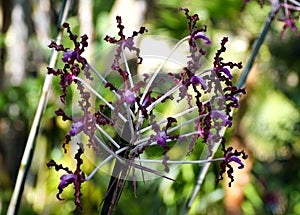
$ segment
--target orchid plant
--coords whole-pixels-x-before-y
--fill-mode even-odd
[[[174,180],[166,175],[170,170],[170,166],[175,164],[182,165],[189,163],[201,164],[220,161],[220,172],[216,179],[217,184],[222,179],[225,172],[230,179],[229,187],[234,180],[232,162],[238,163],[240,169],[244,168],[243,160],[247,158],[246,152],[225,147],[224,128],[232,126],[232,110],[239,107],[237,96],[245,93],[245,89],[236,87],[232,81],[233,77],[230,71],[234,68],[242,69],[242,63],[226,62],[221,55],[226,51],[226,44],[229,38],[223,37],[220,48],[216,53],[211,68],[203,68],[200,60],[205,56],[207,47],[212,43],[206,34],[207,25],[198,26],[199,18],[197,14],[190,15],[188,9],[181,8],[187,18],[190,35],[180,40],[169,54],[151,74],[146,73],[140,74],[130,68],[125,51],[135,52],[137,68],[143,63],[144,58],[136,44],[135,38],[147,32],[144,26],[127,38],[123,32],[124,28],[121,17],[116,17],[119,38],[107,36],[103,40],[116,46],[115,54],[111,68],[117,76],[113,74],[113,78],[105,77],[86,60],[82,55],[88,46],[88,36],[84,34],[79,42],[77,35],[73,34],[68,23],[63,24],[74,46],[71,50],[53,42],[48,46],[63,53],[63,59],[64,67],[59,69],[48,68],[48,73],[60,77],[60,86],[62,90],[61,102],[65,103],[68,89],[72,84],[76,85],[80,95],[79,106],[81,110],[81,115],[77,117],[67,115],[63,109],[56,110],[56,115],[67,121],[71,121],[71,128],[63,145],[66,153],[65,145],[82,133],[88,137],[88,143],[77,142],[78,150],[74,157],[77,163],[76,169],[73,171],[51,160],[47,165],[56,169],[65,171],[59,181],[57,198],[61,200],[61,194],[66,187],[73,183],[75,190],[75,204],[82,211],[80,199],[81,193],[81,184],[89,180],[108,162],[114,159],[115,163],[111,178],[103,204],[102,214],[111,214],[119,199],[125,182],[129,180],[133,180],[134,188],[139,174],[142,181],[146,179],[146,173]],[[171,58],[176,49],[184,43],[188,43],[189,51],[186,64],[178,72],[166,71],[166,65]],[[100,156],[106,156],[87,177],[82,169],[83,161],[81,157],[84,153],[86,147],[92,148]],[[285,2],[277,5],[271,2],[276,12],[281,8],[285,8],[285,18],[278,19],[285,22],[282,32],[281,37],[288,27],[296,32],[295,19],[291,15],[291,10],[299,10],[297,5],[290,6]],[[176,147],[180,148],[182,154],[187,158],[199,144],[203,144],[207,147],[208,153],[207,158],[202,160],[175,160],[179,157],[172,152]],[[224,157],[212,159],[210,156],[214,154],[220,144]],[[103,83],[103,87],[98,92],[90,83]],[[167,108],[172,106],[180,107],[175,110],[162,113],[162,107]],[[149,163],[162,164],[164,171],[147,165]],[[91,100],[92,95],[98,99],[97,107],[93,107]],[[160,147],[161,159],[156,158],[156,149]],[[113,100],[108,100],[105,95],[110,93]],[[115,133],[112,135],[107,131],[113,129]]]
[[[202,62],[208,47],[212,43],[206,32],[208,26],[201,24],[197,14],[190,15],[188,8],[181,8],[187,20],[187,27],[190,34],[179,41],[167,56],[159,56],[154,66],[149,67],[148,58],[138,46],[138,38],[143,38],[148,31],[144,26],[130,36],[125,35],[121,17],[116,17],[118,37],[105,36],[104,40],[116,48],[108,74],[102,69],[95,67],[83,56],[88,46],[88,36],[83,34],[80,38],[73,33],[69,24],[62,21],[66,19],[70,2],[63,0],[59,21],[67,32],[73,47],[66,47],[57,40],[48,46],[55,50],[48,68],[48,75],[45,80],[43,91],[30,133],[18,175],[18,179],[10,205],[8,214],[14,214],[18,210],[28,169],[33,155],[34,141],[47,95],[53,75],[60,79],[59,85],[62,92],[60,99],[63,105],[68,106],[67,98],[71,89],[76,88],[79,98],[74,105],[81,110],[71,114],[64,108],[59,108],[55,113],[65,121],[70,122],[71,127],[62,146],[65,153],[70,154],[69,145],[76,148],[74,159],[76,164],[74,170],[51,159],[46,165],[62,173],[58,187],[57,199],[62,200],[62,193],[66,187],[73,185],[75,191],[74,195],[76,207],[82,211],[81,198],[81,186],[93,178],[97,172],[109,164],[112,170],[106,194],[103,198],[101,214],[112,214],[117,204],[126,181],[132,181],[135,193],[137,180],[145,181],[155,177],[162,177],[168,180],[175,180],[167,174],[171,172],[179,165],[192,164],[201,164],[205,165],[200,173],[193,193],[186,208],[188,210],[195,199],[211,162],[219,162],[220,170],[216,178],[216,183],[223,179],[224,174],[228,175],[230,187],[234,180],[232,163],[237,163],[240,170],[244,168],[244,161],[247,157],[246,153],[226,146],[225,129],[232,126],[233,110],[239,108],[239,96],[245,93],[244,84],[251,68],[273,20],[279,12],[278,20],[283,23],[281,39],[288,28],[298,34],[296,22],[299,16],[300,4],[297,0],[270,0],[271,10],[264,25],[237,85],[233,83],[232,68],[242,69],[241,63],[226,61],[222,56],[226,50],[227,37],[223,38],[210,66],[206,66]],[[100,161],[91,172],[84,172],[83,168],[85,155],[90,149]],[[168,65],[174,62],[172,58],[175,51],[187,44],[187,53],[180,53],[186,56],[186,62],[177,64],[176,70]],[[58,52],[62,53],[62,68],[54,68],[54,62]],[[200,151],[196,147],[203,149],[205,156],[197,155],[200,160],[190,160],[190,154]],[[212,158],[219,147],[224,155],[218,158]],[[128,59],[128,53],[134,53],[136,58]],[[261,6],[265,5],[265,0],[256,0]],[[251,0],[244,0],[245,7]],[[144,64],[148,69],[143,68]]]
[[[147,32],[144,26],[127,38],[123,32],[124,28],[121,17],[116,17],[118,31],[118,37],[105,36],[104,40],[116,46],[116,50],[111,68],[117,75],[113,74],[114,81],[108,81],[109,77],[103,77],[82,55],[88,46],[88,36],[83,34],[79,42],[77,35],[73,34],[71,28],[67,22],[62,25],[67,30],[70,40],[74,43],[74,48],[67,48],[54,42],[48,46],[59,52],[63,52],[62,60],[64,64],[63,68],[56,69],[48,67],[48,73],[60,78],[59,84],[62,91],[60,98],[62,103],[66,102],[67,90],[71,85],[75,85],[80,95],[78,105],[81,110],[81,115],[77,116],[68,115],[62,108],[56,111],[56,116],[61,116],[64,121],[71,121],[71,128],[63,145],[66,154],[66,145],[73,139],[77,140],[78,150],[74,157],[77,163],[74,171],[52,160],[46,165],[65,172],[59,180],[57,199],[62,200],[61,194],[66,187],[73,184],[75,191],[75,204],[81,210],[81,184],[91,179],[98,170],[110,160],[115,159],[115,164],[103,205],[102,214],[111,214],[121,194],[124,183],[130,177],[134,184],[134,190],[139,171],[142,180],[146,180],[146,173],[174,180],[166,175],[170,170],[170,165],[174,164],[181,165],[188,163],[198,164],[215,161],[220,161],[220,173],[216,180],[218,182],[223,179],[223,174],[227,173],[230,179],[229,187],[234,180],[232,162],[239,164],[239,170],[244,167],[243,161],[247,156],[244,151],[238,151],[225,146],[224,128],[232,126],[232,110],[239,107],[237,95],[246,93],[244,89],[238,89],[232,82],[233,77],[230,70],[234,68],[242,69],[242,63],[226,62],[221,55],[226,51],[226,45],[228,38],[224,37],[215,55],[212,67],[203,69],[200,60],[206,53],[206,48],[212,43],[206,35],[207,25],[198,26],[199,18],[197,14],[190,15],[188,9],[181,8],[187,18],[190,35],[182,39],[176,44],[168,57],[164,59],[152,74],[145,73],[136,75],[138,71],[131,71],[125,51],[136,53],[136,61],[137,67],[143,63],[140,49],[136,47],[135,38]],[[203,144],[207,147],[208,153],[207,159],[213,153],[214,147],[217,142],[221,142],[224,157],[213,159],[193,160],[176,160],[177,154],[171,153],[175,147],[180,147],[180,156],[189,156],[198,144]],[[164,66],[170,59],[175,50],[184,43],[188,43],[189,51],[186,64],[179,72],[175,73],[171,71],[165,72]],[[83,162],[82,157],[86,147],[92,148],[100,156],[106,155],[105,159],[89,174],[83,172],[82,168]],[[149,167],[146,163],[154,163],[163,165],[164,171]],[[88,141],[84,144],[76,138],[82,133],[87,137]],[[104,87],[97,91],[90,82],[97,83],[102,82]],[[180,108],[166,112],[162,113],[161,108],[176,106]],[[91,100],[92,95],[98,100],[97,107],[93,107]],[[160,151],[161,160],[153,155],[154,151]],[[112,94],[112,100],[107,99],[103,92]],[[109,134],[108,129],[115,131],[114,135]]]

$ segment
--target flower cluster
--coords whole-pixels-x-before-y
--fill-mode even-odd
[[[64,199],[60,197],[60,195],[63,191],[64,188],[71,184],[74,184],[75,192],[74,197],[75,195],[75,205],[82,211],[81,203],[80,198],[81,194],[80,189],[81,189],[81,185],[85,180],[85,174],[82,172],[81,167],[82,163],[83,165],[83,159],[82,161],[81,156],[83,153],[82,147],[80,147],[75,155],[74,159],[77,161],[76,169],[73,173],[68,167],[64,167],[60,164],[58,164],[53,160],[49,161],[47,164],[48,167],[54,167],[56,171],[63,170],[67,173],[63,174],[60,178],[60,182],[58,186],[59,193],[58,191],[57,197],[60,201]]]
[[[48,73],[60,77],[60,86],[62,90],[61,101],[66,102],[67,89],[70,85],[75,84],[80,95],[78,103],[82,113],[77,117],[67,115],[63,109],[56,110],[56,115],[67,121],[71,121],[71,128],[63,145],[66,153],[65,145],[79,134],[85,134],[88,138],[87,146],[92,148],[96,153],[100,154],[104,151],[108,153],[107,158],[97,166],[87,178],[81,169],[82,161],[80,157],[84,152],[86,145],[77,143],[79,148],[75,156],[77,167],[74,172],[52,160],[47,165],[67,172],[60,177],[58,199],[66,186],[74,183],[75,191],[75,203],[81,210],[80,201],[80,188],[82,183],[90,179],[106,162],[115,158],[123,168],[113,177],[126,177],[131,169],[133,181],[136,177],[136,169],[167,178],[160,171],[147,167],[144,163],[150,162],[159,163],[164,166],[164,172],[170,172],[169,164],[182,162],[173,160],[169,152],[178,145],[189,144],[182,152],[184,156],[192,153],[197,145],[203,143],[207,147],[209,152],[208,157],[214,154],[213,145],[222,142],[224,155],[222,159],[220,176],[217,181],[222,180],[222,175],[229,167],[228,175],[231,179],[230,185],[233,180],[231,162],[236,162],[243,168],[242,159],[248,158],[244,152],[233,151],[231,147],[225,148],[224,128],[232,126],[232,110],[239,107],[237,94],[245,93],[245,89],[238,89],[232,82],[233,77],[230,71],[233,67],[242,68],[241,63],[225,62],[221,54],[226,51],[225,45],[229,39],[225,37],[221,42],[221,47],[215,55],[213,66],[203,70],[199,60],[206,54],[206,48],[212,43],[206,35],[207,25],[198,26],[199,18],[197,14],[191,16],[188,9],[181,8],[187,18],[190,35],[182,39],[176,44],[167,61],[178,46],[185,42],[189,43],[189,54],[186,64],[179,73],[160,74],[165,61],[151,74],[140,74],[142,78],[134,77],[126,58],[125,50],[136,54],[137,60],[137,66],[143,63],[140,50],[135,44],[136,37],[147,32],[147,28],[141,27],[138,31],[134,31],[130,37],[126,37],[123,32],[124,28],[121,17],[116,17],[119,38],[107,36],[103,39],[117,47],[111,67],[115,79],[119,77],[121,81],[110,82],[88,63],[82,54],[88,45],[86,35],[81,36],[80,42],[77,41],[77,35],[73,34],[68,24],[62,24],[67,30],[70,40],[74,43],[74,48],[70,49],[52,42],[49,47],[63,53],[62,61],[65,66],[61,69],[48,68]],[[85,79],[95,82],[101,81],[105,87],[100,95]],[[160,113],[162,108],[167,108],[171,104],[181,108],[177,113]],[[160,148],[162,160],[151,160],[153,148]],[[92,107],[91,100],[91,92],[100,102],[99,107]],[[113,129],[117,132],[114,139],[106,132],[107,128]],[[106,100],[103,94],[104,91],[113,95],[114,100]],[[113,194],[117,196],[121,194]]]
[[[242,169],[244,168],[244,164],[243,163],[239,157],[240,155],[242,158],[243,159],[247,159],[248,155],[243,151],[245,150],[240,151],[234,150],[234,152],[232,147],[228,147],[226,150],[225,144],[225,140],[224,137],[221,143],[222,145],[222,150],[224,154],[224,160],[221,162],[220,167],[221,165],[221,170],[219,174],[219,176],[216,180],[216,183],[220,183],[218,182],[223,179],[223,175],[226,171],[227,167],[228,168],[227,173],[228,177],[230,178],[229,187],[231,187],[231,183],[234,181],[233,172],[233,167],[231,166],[231,162],[234,162],[238,164],[238,169]]]
[[[280,16],[277,20],[284,23],[281,33],[281,38],[283,38],[284,34],[289,27],[292,31],[294,31],[298,35],[300,35],[297,29],[296,22],[297,19],[299,18],[300,4],[298,1],[294,0],[284,0],[286,1],[278,0],[269,0],[270,3],[272,7],[272,9],[275,13],[280,12]],[[265,4],[265,0],[258,0],[258,4],[259,3],[261,7]],[[245,4],[250,2],[252,0],[244,0],[244,6],[246,5]]]

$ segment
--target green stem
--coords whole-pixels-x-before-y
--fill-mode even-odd
[[[272,10],[269,14],[265,23],[261,31],[261,33],[255,42],[252,53],[238,81],[237,86],[239,89],[243,87],[244,87],[247,78],[254,63],[254,62],[258,55],[260,48],[265,40],[267,33],[269,30],[272,22],[278,10],[273,10],[272,8]],[[278,1],[274,4],[274,8],[276,9],[279,2]]]
[[[35,141],[40,125],[42,115],[47,104],[49,91],[52,83],[52,75],[47,74],[45,78],[42,91],[36,112],[33,121],[27,141],[21,162],[19,169],[17,178],[13,193],[10,202],[7,213],[7,215],[14,215],[18,214],[19,209],[22,196],[26,179],[32,162],[35,145]],[[66,20],[71,3],[71,0],[63,0],[59,14],[56,36],[56,41],[58,45],[61,40],[62,35],[61,28],[62,23],[66,21]],[[55,65],[58,54],[56,51],[53,51],[49,62],[49,67],[54,67]]]

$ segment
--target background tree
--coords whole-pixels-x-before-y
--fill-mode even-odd
[[[228,188],[214,183],[219,168],[217,164],[212,166],[206,177],[201,191],[191,209],[190,214],[218,214],[227,212],[231,214],[300,214],[299,171],[298,165],[300,155],[299,124],[300,120],[299,107],[299,46],[299,40],[289,28],[280,39],[280,34],[284,23],[274,21],[264,44],[247,80],[247,95],[243,100],[233,129],[227,131],[226,136],[230,143],[247,149],[251,157],[243,177],[235,181],[232,188]],[[1,215],[6,213],[24,147],[38,100],[46,70],[47,60],[50,54],[47,46],[55,34],[59,8],[61,1],[33,0],[29,1],[1,1],[0,20],[1,33],[0,38],[0,82],[1,86],[0,103],[0,206]],[[230,40],[228,48],[230,54],[229,58],[235,61],[242,61],[244,66],[251,53],[251,48],[270,10],[270,5],[267,1],[262,8],[254,1],[249,3],[242,12],[243,1],[220,0],[208,1],[162,1],[158,0],[136,1],[128,1],[133,7],[119,7],[120,1],[98,0],[100,1],[74,1],[68,21],[79,35],[83,32],[90,34],[92,48],[88,58],[96,58],[105,47],[103,39],[106,34],[113,35],[110,24],[116,15],[124,16],[135,7],[139,15],[130,13],[134,17],[124,18],[125,25],[134,28],[145,25],[152,34],[158,34],[177,39],[187,35],[185,17],[177,11],[179,6],[190,8],[191,13],[199,13],[200,19],[209,26],[208,34],[213,41],[219,41],[224,36],[228,36]],[[56,173],[48,170],[45,164],[52,156],[65,163],[71,163],[71,158],[63,157],[60,146],[69,125],[63,122],[55,116],[54,112],[60,104],[56,101],[60,92],[55,79],[53,88],[43,120],[37,141],[38,142],[22,199],[20,214],[72,214],[75,209],[72,190],[67,191],[64,204],[58,203],[55,196],[59,179]],[[132,185],[128,184],[121,198],[116,214],[176,214],[181,213],[191,193],[201,166],[188,165],[181,168],[176,177],[180,184],[160,179],[149,181],[141,189],[137,189],[137,199],[132,193]],[[109,175],[98,174],[93,181],[84,187],[83,205],[86,214],[97,214],[99,201],[104,197]],[[211,47],[206,58],[210,59],[218,47]],[[233,197],[234,192],[240,195]],[[236,81],[239,74],[235,74]]]

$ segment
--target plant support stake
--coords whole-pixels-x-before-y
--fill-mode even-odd
[[[13,215],[18,214],[18,210],[20,205],[22,195],[26,179],[32,160],[35,144],[35,140],[38,132],[41,119],[42,115],[47,104],[49,91],[52,83],[53,75],[47,74],[45,78],[43,86],[42,91],[38,105],[33,121],[27,141],[21,162],[19,169],[17,178],[13,193],[10,202],[7,213],[7,215]],[[62,23],[66,21],[69,10],[71,4],[71,0],[64,0],[62,3],[59,15],[56,37],[56,42],[60,43],[62,35],[61,27]],[[53,51],[49,62],[49,66],[54,67],[55,65],[58,54],[59,52]]]

